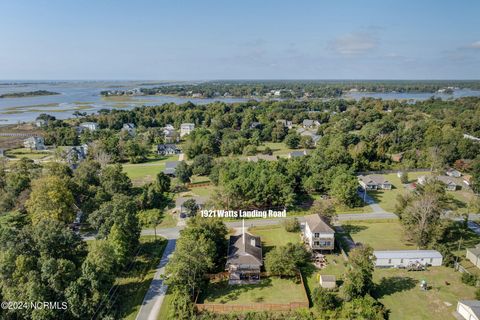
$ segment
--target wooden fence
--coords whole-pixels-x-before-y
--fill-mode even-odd
[[[194,188],[210,186],[211,184],[211,182],[205,182],[201,183],[188,183],[187,186],[189,188]]]
[[[230,313],[235,312],[258,311],[289,311],[301,308],[309,308],[309,301],[308,296],[306,292],[303,278],[300,272],[297,274],[300,278],[304,297],[303,301],[295,301],[288,303],[279,304],[271,303],[253,303],[246,305],[225,304],[211,303],[195,303],[195,306],[198,312],[207,311],[217,313]],[[216,275],[207,275],[211,277]],[[262,273],[262,275],[266,275],[266,273]],[[223,276],[223,272],[222,274],[219,276]],[[196,300],[198,299],[198,295]]]

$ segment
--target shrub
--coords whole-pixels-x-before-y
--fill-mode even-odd
[[[297,218],[292,218],[294,219],[286,219],[283,224],[284,224],[284,227],[287,232],[299,232],[300,230],[300,224]]]
[[[477,276],[471,274],[464,272],[466,273],[462,273],[461,279],[462,283],[472,286],[476,286],[476,284],[478,280]]]
[[[334,292],[330,291],[330,290],[319,287],[313,291],[313,294],[312,299],[317,310],[322,311],[332,310],[336,308],[338,303],[337,298]]]

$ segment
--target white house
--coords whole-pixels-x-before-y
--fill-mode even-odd
[[[95,131],[99,129],[99,127],[98,123],[94,122],[85,122],[80,124],[80,127],[87,129],[91,131]]]
[[[462,176],[462,173],[459,171],[451,168],[446,171],[446,175],[450,177],[455,177],[457,178]]]
[[[421,185],[423,185],[428,182],[426,181],[433,180],[437,180],[443,182],[445,185],[445,189],[449,191],[453,191],[457,190],[458,186],[454,179],[448,176],[437,176],[433,177],[421,176],[417,178],[417,183]]]
[[[305,216],[305,221],[306,219],[303,235],[304,242],[313,250],[334,250],[335,231],[325,222],[322,219],[318,214],[313,214]]]
[[[195,124],[191,123],[182,123],[180,127],[180,137],[182,137],[189,134],[194,130],[195,126]]]
[[[480,320],[480,301],[478,300],[459,300],[457,306],[456,311],[463,319],[468,320]]]
[[[29,149],[32,150],[45,150],[46,148],[44,142],[44,138],[39,136],[33,136],[24,140],[24,147]]]
[[[307,150],[302,150],[300,151],[293,151],[288,154],[288,157],[289,159],[301,157],[308,155],[308,154]]]
[[[412,264],[417,264],[435,266],[441,266],[443,259],[442,255],[436,250],[390,250],[386,251],[373,251],[376,258],[375,265],[377,267],[391,267],[395,268],[402,267],[406,267]]]
[[[320,124],[321,123],[316,120],[305,119],[302,124],[304,128],[311,128],[316,127],[320,125]]]

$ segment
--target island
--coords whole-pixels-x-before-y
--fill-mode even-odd
[[[59,95],[60,93],[48,91],[46,90],[35,90],[37,91],[19,92],[0,94],[0,98],[16,98],[29,97],[42,96],[55,95]]]

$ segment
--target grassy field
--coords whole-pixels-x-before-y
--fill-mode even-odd
[[[383,175],[387,180],[391,182],[393,186],[392,190],[388,190],[368,191],[368,193],[385,211],[392,212],[394,211],[397,200],[397,196],[406,192],[407,192],[396,173],[389,174],[385,174]],[[426,172],[408,172],[409,183],[413,183],[417,181],[418,177],[424,175],[430,175],[430,172],[426,171]]]
[[[12,149],[5,151],[5,155],[10,158],[18,158],[16,159],[24,158],[28,158],[34,160],[39,160],[47,157],[51,155],[52,154],[48,151],[38,151],[32,150],[25,148],[19,148],[15,149]]]
[[[282,142],[277,143],[271,142],[265,142],[264,145],[260,146],[257,148],[259,152],[261,152],[267,147],[269,147],[272,151],[272,155],[277,156],[287,156],[291,151],[300,150],[298,149],[293,149],[289,148]]]
[[[393,269],[376,269],[374,273],[374,280],[376,284],[376,288],[374,294],[385,306],[390,312],[389,319],[393,320],[408,319],[452,319],[452,311],[454,311],[458,300],[467,299],[474,299],[474,294],[475,288],[461,283],[460,274],[452,269],[444,267],[431,267],[429,270],[420,272],[409,272],[405,270]],[[421,280],[426,280],[430,288],[429,290],[425,291],[420,290],[419,285]]]
[[[124,272],[117,278],[116,282],[117,288],[115,304],[115,308],[117,316],[122,319],[134,320],[139,310],[144,297],[149,287],[155,273],[155,269],[159,262],[165,248],[167,241],[159,236],[155,242],[154,236],[143,236],[139,239],[141,244],[139,253],[134,260],[128,271]]]
[[[246,305],[254,303],[282,303],[299,302],[304,301],[304,289],[301,283],[291,279],[283,279],[276,277],[262,278],[259,284],[251,285],[234,286],[230,285],[226,282],[211,283],[208,288],[205,296],[203,300],[204,303],[214,303],[225,304]]]
[[[298,243],[301,241],[299,233],[292,233],[285,230],[283,226],[279,225],[275,225],[271,226],[266,226],[249,228],[249,232],[254,235],[260,236],[264,250],[264,253],[272,248],[276,246],[282,246],[290,242],[293,243]],[[248,225],[248,220],[245,224]]]
[[[368,244],[376,250],[390,250],[413,249],[417,249],[414,245],[405,241],[404,239],[402,226],[399,221],[377,222],[368,222],[352,221],[342,225],[343,229],[347,232],[356,243],[359,242],[363,244]]]
[[[177,225],[177,221],[173,216],[172,214],[166,213],[165,213],[161,223],[156,227],[159,228],[171,228],[176,226]]]
[[[153,181],[158,173],[165,169],[165,163],[168,161],[178,161],[178,155],[171,155],[173,156],[166,157],[156,160],[149,161],[144,163],[132,164],[124,164],[123,167],[124,172],[126,173],[135,185],[142,185],[149,182]]]

